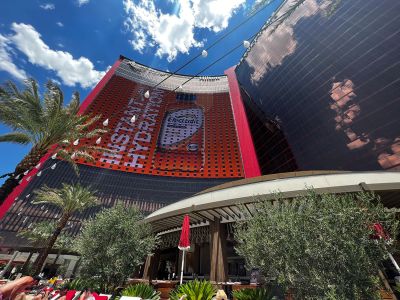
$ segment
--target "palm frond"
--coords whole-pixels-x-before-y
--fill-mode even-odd
[[[87,152],[85,151],[79,151],[75,152],[76,157],[81,159],[85,159],[83,160],[90,162],[94,162],[95,160],[93,156]]]
[[[44,105],[46,114],[48,114],[49,118],[49,119],[53,119],[62,109],[64,100],[63,94],[61,90],[54,82],[50,81],[46,83],[46,92],[44,96]]]
[[[67,162],[71,165],[74,170],[74,171],[79,177],[79,169],[74,159],[72,159],[72,156],[74,152],[67,151],[66,149],[60,149],[55,153],[57,153],[57,157]]]
[[[30,79],[27,79],[28,84],[27,85],[27,89],[31,90],[30,91],[30,94],[33,95],[34,98],[38,100],[39,103],[40,101],[40,99],[38,89],[38,85],[36,81],[32,78],[28,78]]]
[[[48,241],[54,231],[56,227],[56,221],[43,221],[41,222],[35,223],[33,227],[29,228],[23,229],[17,233],[18,236],[24,238],[29,241],[32,245],[36,247],[40,247]],[[62,232],[58,238],[55,244],[55,248],[61,250],[68,250],[72,242],[72,237]]]
[[[19,144],[23,144],[25,145],[30,143],[31,141],[32,143],[30,136],[24,133],[20,132],[11,132],[1,135],[0,136],[0,142],[10,142]]]
[[[125,288],[122,292],[122,296],[135,297],[139,297],[143,299],[154,300],[159,300],[160,298],[161,292],[159,292],[155,291],[153,287],[147,284],[141,283],[138,284],[129,286]]]
[[[80,97],[78,92],[74,92],[71,100],[68,106],[67,107],[68,112],[72,115],[74,115],[78,113],[80,104]]]
[[[82,115],[79,123],[82,123],[79,125],[77,125],[77,127],[80,131],[84,131],[89,129],[95,123],[101,118],[101,115],[97,115],[92,117],[93,116],[86,115]]]
[[[45,185],[42,188],[35,192],[36,196],[34,200],[31,202],[34,204],[43,204],[47,203],[48,204],[52,204],[58,207],[62,208],[64,203],[62,197],[61,199],[61,195],[60,190],[56,189],[49,188],[49,187]]]
[[[71,214],[77,211],[82,211],[88,208],[97,204],[97,199],[93,191],[86,187],[84,187],[78,184],[74,185],[63,184],[61,189],[53,189],[45,186],[36,192],[36,196],[32,203],[35,204],[41,204],[46,203],[54,205],[62,209],[65,213]]]
[[[99,123],[100,115],[91,116],[93,115],[78,114],[79,108],[79,94],[75,92],[69,105],[63,106],[64,98],[63,94],[59,87],[51,81],[46,84],[46,91],[41,102],[37,82],[32,79],[28,79],[25,84],[25,88],[20,90],[17,85],[10,81],[0,87],[0,122],[11,128],[14,131],[0,137],[0,141],[26,143],[31,142],[34,148],[43,150],[44,152],[54,145],[58,145],[56,152],[60,152],[58,156],[71,164],[78,175],[78,168],[75,163],[75,160],[71,158],[72,155],[90,161],[94,161],[94,158],[90,156],[92,152],[99,151],[109,151],[100,147],[88,145],[82,142],[77,146],[72,144],[74,140],[81,140],[96,139],[109,131]]]

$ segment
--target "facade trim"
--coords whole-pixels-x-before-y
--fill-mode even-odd
[[[21,179],[22,180],[21,184],[16,187],[7,197],[3,203],[0,207],[0,221],[10,208],[14,202],[16,198],[20,196],[20,195],[31,182],[26,180],[27,178],[31,178],[37,174],[41,169],[33,168],[30,172]],[[80,114],[84,113],[87,108],[97,95],[101,91],[112,76],[122,61],[119,58],[112,67],[105,75],[91,92],[86,98],[81,105],[78,113]],[[53,146],[39,161],[40,165],[43,166],[45,162],[49,159],[52,154]]]
[[[261,172],[256,153],[253,140],[251,133],[250,128],[243,101],[240,92],[239,84],[238,83],[235,72],[235,67],[232,67],[225,71],[228,78],[228,82],[229,86],[231,103],[238,139],[242,160],[245,178],[257,177],[261,175]]]

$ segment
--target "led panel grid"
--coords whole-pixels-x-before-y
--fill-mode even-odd
[[[183,177],[234,178],[243,177],[243,172],[241,159],[231,107],[229,93],[204,94],[197,94],[194,102],[178,101],[175,92],[160,90],[152,91],[150,99],[143,98],[143,93],[150,88],[119,76],[113,76],[89,107],[86,113],[103,115],[102,120],[109,118],[109,132],[102,137],[101,147],[116,150],[114,154],[93,153],[96,160],[94,164],[80,159],[78,163],[122,171],[153,175]],[[160,144],[160,133],[168,115],[178,112],[184,113],[187,121],[193,111],[202,111],[203,119],[201,126],[195,132],[191,132],[188,137],[181,140],[178,146],[167,149]],[[83,142],[95,144],[94,139]],[[130,121],[135,114],[135,123]],[[186,135],[182,131],[177,134]],[[100,121],[96,126],[102,126]]]

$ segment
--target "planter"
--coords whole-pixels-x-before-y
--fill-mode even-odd
[[[378,292],[380,292],[380,296],[382,300],[394,300],[396,299],[393,293],[394,292],[392,292],[385,290],[382,289]]]
[[[149,280],[145,279],[137,278],[129,278],[127,281],[127,286],[131,285],[135,285],[140,283],[149,284]]]
[[[161,300],[168,300],[170,292],[173,290],[178,282],[179,281],[170,281],[154,280],[156,281],[152,281],[152,285],[153,285],[155,289],[161,293],[160,298],[161,296]]]

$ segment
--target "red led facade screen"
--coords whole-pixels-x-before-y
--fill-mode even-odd
[[[114,75],[103,89],[86,109],[85,113],[103,115],[102,121],[109,118],[109,132],[103,137],[99,146],[113,150],[113,152],[95,153],[95,164],[80,159],[78,163],[122,171],[151,175],[182,177],[234,178],[244,177],[242,163],[230,101],[229,93],[200,93],[176,92],[160,89],[152,90],[148,99],[143,95],[150,87],[120,76]],[[95,143],[94,139],[85,143]]]

